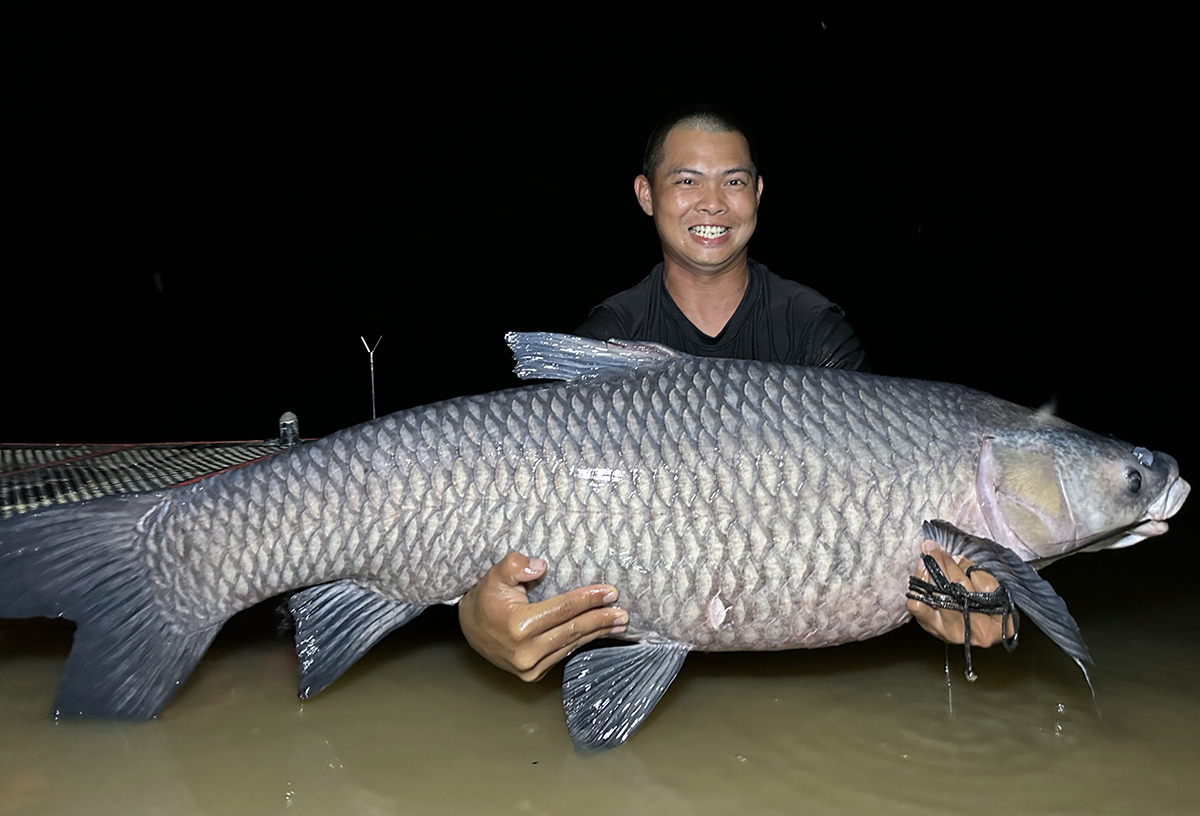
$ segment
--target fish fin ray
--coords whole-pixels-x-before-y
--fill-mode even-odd
[[[922,529],[924,534],[949,553],[966,557],[1004,583],[1015,604],[1054,642],[1079,665],[1091,689],[1092,685],[1086,666],[1093,663],[1077,623],[1068,610],[1065,602],[1048,582],[1014,552],[988,539],[970,535],[944,520],[925,521]]]
[[[548,332],[511,332],[504,336],[516,360],[515,373],[522,379],[543,379],[573,381],[598,380],[659,366],[670,360],[687,356],[668,347],[656,343],[615,340],[604,341]]]
[[[306,699],[320,692],[338,678],[384,636],[407,623],[423,611],[426,607],[390,600],[350,580],[343,580],[309,588],[293,594],[287,603],[295,624],[295,639],[297,656],[299,660],[299,698]]]
[[[563,700],[569,733],[576,747],[585,750],[604,750],[618,746],[630,737],[662,697],[682,666],[690,647],[674,641],[639,642],[631,646],[604,647],[580,653],[571,658],[564,671]]]
[[[0,523],[0,617],[61,617],[76,621],[77,627],[54,702],[56,717],[100,716],[149,719],[161,711],[207,649],[221,623],[189,630],[169,618],[157,601],[141,547],[139,521],[165,502],[162,496],[154,494],[124,494],[63,506],[55,506],[18,515]]]

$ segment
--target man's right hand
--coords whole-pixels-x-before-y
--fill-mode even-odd
[[[459,618],[463,633],[471,647],[495,665],[529,682],[540,680],[554,665],[576,649],[597,638],[623,632],[628,622],[628,612],[610,605],[618,597],[614,586],[602,584],[580,588],[533,604],[529,603],[524,584],[540,578],[546,571],[546,561],[512,552],[491,568],[481,581],[459,601]]]

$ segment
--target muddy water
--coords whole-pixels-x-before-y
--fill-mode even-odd
[[[599,756],[577,756],[566,735],[556,682],[525,686],[482,663],[456,635],[450,610],[433,610],[383,642],[324,694],[302,704],[295,696],[295,659],[269,608],[252,610],[230,624],[165,713],[152,723],[54,722],[47,717],[72,628],[58,621],[0,622],[0,814],[643,814],[954,814],[1200,813],[1195,769],[1200,758],[1200,638],[1189,628],[1195,596],[1145,594],[1151,587],[1126,585],[1130,576],[1168,563],[1128,552],[1096,555],[1083,571],[1064,561],[1045,572],[1072,605],[1092,649],[1100,716],[1076,667],[1029,626],[1016,653],[976,652],[977,683],[963,680],[961,651],[951,650],[948,688],[942,646],[911,626],[870,642],[815,652],[694,656],[644,728],[624,747]],[[1144,547],[1185,548],[1196,536],[1172,534]]]

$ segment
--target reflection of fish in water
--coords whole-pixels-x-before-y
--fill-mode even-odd
[[[329,684],[381,637],[434,603],[453,603],[511,548],[547,559],[551,569],[530,594],[536,599],[594,581],[615,583],[630,614],[626,644],[576,654],[566,667],[563,692],[570,732],[577,744],[596,748],[620,744],[639,725],[676,674],[689,650],[752,650],[820,647],[873,637],[906,622],[905,589],[923,519],[942,519],[975,536],[946,539],[1005,578],[1017,603],[1077,660],[1087,661],[1087,651],[1061,599],[1029,568],[1081,549],[1123,546],[1163,531],[1189,492],[1174,460],[955,385],[896,379],[845,371],[696,358],[649,344],[605,343],[557,335],[510,334],[520,376],[568,380],[442,402],[397,413],[195,484],[159,493],[115,497],[25,514],[0,524],[0,616],[67,616],[79,624],[56,701],[58,714],[152,717],[162,709],[231,614],[277,593],[309,586],[292,598],[303,697]]]

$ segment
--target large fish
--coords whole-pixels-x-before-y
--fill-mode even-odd
[[[402,411],[185,487],[35,511],[0,523],[0,617],[67,616],[78,625],[55,704],[56,714],[149,718],[161,711],[230,615],[265,598],[304,587],[288,601],[296,621],[302,698],[328,685],[380,638],[432,604],[456,602],[510,548],[545,558],[550,571],[529,593],[535,599],[596,581],[615,584],[630,615],[625,644],[581,652],[564,669],[564,699],[571,736],[582,747],[607,747],[625,741],[659,699],[690,650],[760,650],[823,647],[877,636],[907,621],[905,594],[925,520],[933,520],[947,547],[984,563],[1008,586],[1015,601],[1082,665],[1088,653],[1062,600],[1029,568],[1080,550],[1123,546],[1164,531],[1190,490],[1172,457],[1098,435],[964,387],[837,370],[693,357],[651,344],[602,342],[546,333],[508,336],[523,378],[565,380],[447,401]]]

